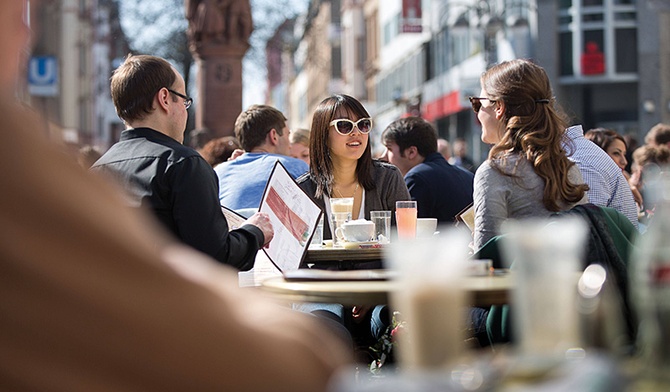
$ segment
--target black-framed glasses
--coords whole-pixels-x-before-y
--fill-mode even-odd
[[[187,96],[170,89],[166,87],[166,88],[170,93],[174,94],[179,97],[183,99],[184,99],[184,105],[186,109],[189,109],[193,102],[193,98]]]
[[[355,122],[351,120],[347,119],[338,119],[332,120],[329,124],[330,126],[334,126],[337,132],[342,135],[349,135],[353,131],[354,127],[358,129],[362,134],[367,134],[371,131],[372,127],[372,120],[369,118],[362,118]]]
[[[497,101],[484,97],[477,97],[469,96],[468,98],[472,106],[473,112],[478,113],[481,108],[482,104],[481,105],[481,100],[487,100],[491,102],[491,103],[495,103]]]

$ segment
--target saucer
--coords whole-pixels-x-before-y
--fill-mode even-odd
[[[353,242],[344,241],[342,244],[343,248],[348,249],[355,249],[370,248],[381,247],[381,244],[378,243],[378,241],[369,241],[357,242]]]

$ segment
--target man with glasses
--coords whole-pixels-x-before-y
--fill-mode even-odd
[[[309,167],[304,161],[289,156],[290,152],[289,130],[286,124],[286,119],[282,112],[273,107],[265,105],[252,105],[238,116],[235,123],[234,131],[245,152],[234,160],[224,162],[214,168],[219,180],[219,194],[220,204],[234,210],[258,209],[260,204],[265,187],[276,161],[280,161],[292,177],[296,178],[308,171]]]
[[[111,80],[111,94],[117,113],[128,128],[121,133],[120,141],[112,146],[92,167],[92,171],[108,173],[120,181],[127,191],[128,201],[134,207],[150,208],[165,227],[183,242],[223,263],[244,270],[252,269],[258,249],[269,243],[273,236],[272,226],[266,214],[255,214],[238,229],[230,231],[217,199],[218,183],[210,165],[193,149],[183,145],[184,132],[192,99],[186,95],[184,79],[166,60],[153,56],[139,55],[128,57],[114,73]]]

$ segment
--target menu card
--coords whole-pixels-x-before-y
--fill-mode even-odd
[[[232,210],[224,206],[221,206],[222,211],[227,222],[229,231],[237,229],[243,225],[247,218]]]
[[[471,203],[456,215],[457,227],[459,222],[463,223],[469,228],[471,232],[474,232],[475,226],[475,212],[473,203]]]
[[[268,214],[272,223],[274,231],[274,237],[267,248],[263,249],[272,263],[282,272],[298,269],[305,255],[322,213],[321,209],[312,200],[298,185],[281,163],[277,161],[273,169],[265,189],[259,210]]]

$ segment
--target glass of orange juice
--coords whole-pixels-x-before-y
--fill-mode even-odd
[[[417,201],[396,201],[396,218],[398,234],[398,239],[416,238],[417,205]]]

